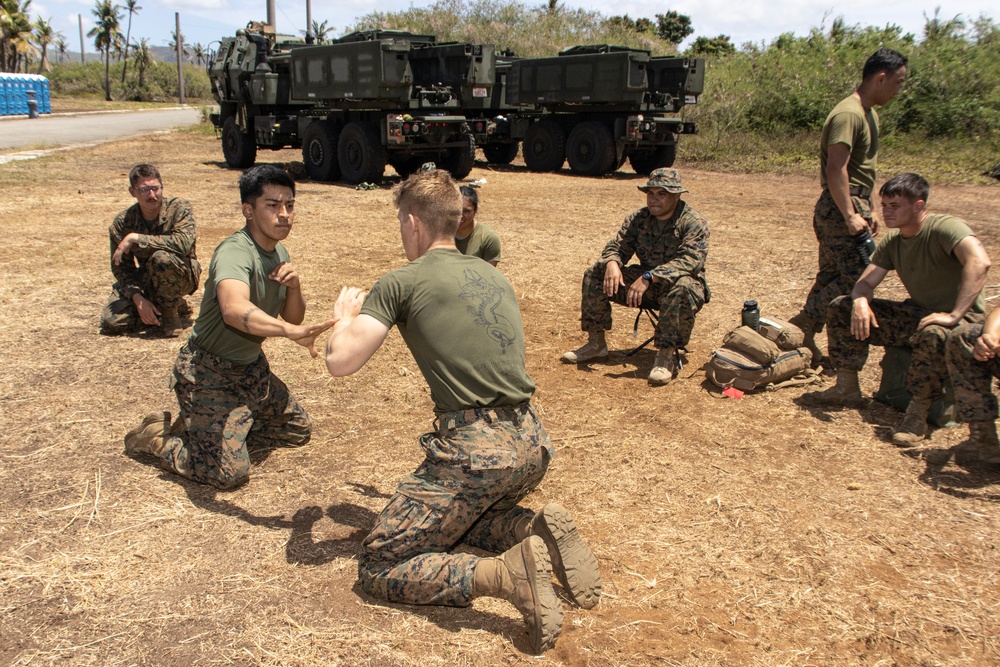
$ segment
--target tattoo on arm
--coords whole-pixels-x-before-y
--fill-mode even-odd
[[[252,307],[246,311],[242,318],[243,328],[247,333],[250,333],[249,326],[249,319],[252,313],[259,309],[255,307]]]

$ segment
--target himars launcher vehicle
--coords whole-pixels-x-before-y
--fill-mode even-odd
[[[437,42],[434,36],[388,31],[357,32],[319,46],[274,33],[269,26],[253,22],[231,38],[224,38],[207,69],[220,110],[210,118],[222,135],[223,154],[230,167],[246,168],[255,162],[257,149],[301,148],[306,171],[313,180],[343,180],[349,183],[378,182],[388,164],[404,177],[431,160],[461,180],[472,170],[477,145],[491,164],[507,164],[515,158],[521,143],[526,166],[533,171],[558,171],[567,160],[572,171],[592,176],[614,171],[628,160],[639,174],[674,163],[678,135],[697,131],[694,125],[674,116],[686,104],[695,104],[703,86],[704,64],[701,59],[653,58],[647,52],[608,46],[575,47],[551,58],[522,58],[497,53],[493,45]]]

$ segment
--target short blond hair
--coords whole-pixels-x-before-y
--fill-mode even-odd
[[[400,183],[393,190],[393,202],[397,209],[405,214],[411,214],[418,218],[435,240],[453,239],[460,223],[462,212],[462,197],[457,183],[446,170],[436,169],[416,172]]]

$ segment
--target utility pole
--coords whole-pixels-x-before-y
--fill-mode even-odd
[[[276,31],[276,0],[267,0],[267,24],[272,27]]]
[[[85,56],[84,35],[82,21],[82,15],[78,14],[79,26],[79,31],[81,46],[81,63],[85,63]]]
[[[307,25],[305,38],[307,43],[313,43],[312,36],[312,27],[311,4],[311,0],[306,0],[306,15]]]
[[[179,103],[183,105],[185,102],[184,81],[182,67],[182,58],[183,40],[180,28],[179,13],[175,12],[175,35],[179,94]]]

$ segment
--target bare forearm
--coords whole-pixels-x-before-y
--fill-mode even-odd
[[[963,266],[962,277],[956,302],[951,314],[957,318],[962,318],[974,304],[985,283],[989,266],[977,261],[969,261]]]
[[[304,321],[306,310],[306,303],[303,295],[300,289],[287,288],[286,293],[286,298],[281,310],[281,318],[287,322],[298,325]]]
[[[222,310],[223,319],[226,324],[236,329],[255,336],[266,337],[287,337],[290,330],[289,324],[269,315],[248,300],[242,303],[232,304]]]

